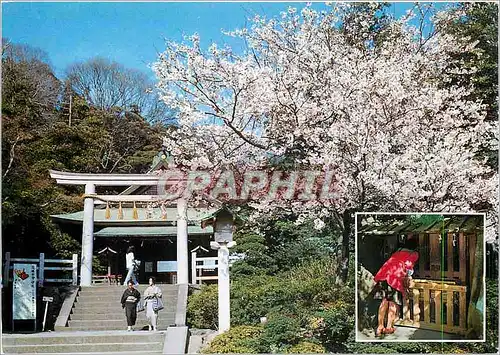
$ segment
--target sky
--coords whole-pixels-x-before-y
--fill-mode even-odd
[[[126,67],[141,70],[153,78],[153,73],[148,67],[164,49],[165,39],[181,41],[184,35],[199,34],[201,38],[201,43],[207,45],[213,42],[224,43],[228,41],[221,31],[245,27],[248,18],[257,14],[269,17],[276,16],[290,6],[301,8],[307,3],[273,2],[160,2],[139,3],[135,2],[57,2],[53,3],[41,2],[2,2],[2,37],[7,38],[12,42],[26,44],[40,48],[46,52],[57,77],[63,78],[65,69],[72,63],[79,62],[98,56],[120,63]],[[391,10],[398,18],[410,7],[412,3],[392,3]],[[313,8],[322,8],[325,4],[313,2]]]

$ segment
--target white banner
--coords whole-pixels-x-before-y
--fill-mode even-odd
[[[36,264],[21,264],[15,263],[13,266],[13,320],[23,320],[36,319],[36,297],[37,283]]]

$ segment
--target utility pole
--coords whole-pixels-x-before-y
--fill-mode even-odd
[[[70,128],[71,127],[72,113],[72,93],[70,93],[69,111],[69,120],[68,124]]]

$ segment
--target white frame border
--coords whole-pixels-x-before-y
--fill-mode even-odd
[[[355,342],[364,343],[413,343],[417,342],[434,343],[471,343],[486,342],[486,304],[487,300],[486,279],[486,241],[485,237],[486,213],[456,213],[448,212],[444,213],[438,212],[355,212],[355,234],[354,238],[355,248],[355,325]],[[459,215],[478,216],[483,216],[483,273],[482,277],[483,281],[483,295],[484,299],[483,310],[483,339],[479,340],[469,340],[465,339],[453,340],[444,339],[438,340],[437,339],[421,340],[383,340],[385,339],[362,340],[358,339],[358,232],[357,228],[358,224],[358,215],[432,215],[455,216]]]

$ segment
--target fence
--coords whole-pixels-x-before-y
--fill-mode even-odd
[[[4,287],[7,287],[9,282],[12,281],[12,275],[11,271],[13,268],[12,264],[16,262],[33,263],[37,263],[38,279],[41,287],[45,282],[50,283],[70,283],[73,285],[77,285],[78,281],[78,275],[77,271],[78,263],[78,258],[77,254],[73,254],[72,259],[45,259],[44,253],[40,253],[40,258],[10,258],[10,252],[6,252],[4,262],[4,271],[3,275],[4,279]],[[46,271],[50,271],[52,273],[55,271],[72,271],[72,275],[71,278],[45,278]],[[53,265],[54,264],[71,265],[69,266],[47,266],[47,264]]]
[[[218,257],[197,257],[195,252],[192,252],[191,265],[191,282],[194,284],[200,284],[204,281],[209,281],[218,280]],[[240,256],[236,255],[231,255],[233,256],[229,256],[229,267],[231,267],[234,262],[240,260]]]
[[[402,318],[400,318],[396,321],[396,325],[402,325],[425,329],[436,330],[451,333],[464,334],[466,330],[466,297],[467,287],[443,282],[436,282],[424,280],[414,280],[410,288],[411,294],[403,298]]]
[[[466,284],[467,280],[467,259],[469,259],[469,265],[474,265],[475,259],[476,241],[477,239],[475,234],[466,235],[463,233],[453,233],[451,232],[443,235],[437,234],[421,234],[418,236],[419,242],[420,256],[418,265],[415,271],[415,277],[422,278],[439,280],[456,281],[462,284]],[[470,281],[473,275],[469,275]],[[469,271],[472,272],[472,267]]]
[[[200,284],[204,281],[218,280],[218,277],[216,271],[218,267],[218,257],[207,257],[199,258],[195,256],[192,260],[192,284]]]

